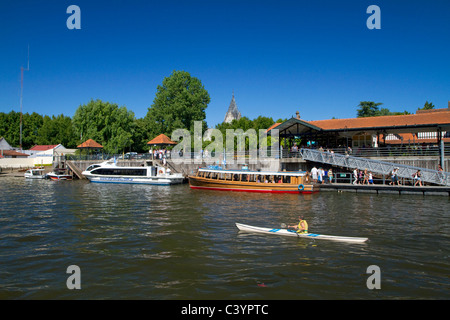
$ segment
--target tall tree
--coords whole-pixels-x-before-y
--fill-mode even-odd
[[[105,102],[98,100],[95,101],[91,100],[88,104],[80,106],[76,111],[72,120],[75,131],[80,142],[84,141],[88,139],[93,139],[104,146],[105,151],[113,153],[121,152],[132,147],[134,131],[136,125],[133,111],[128,111],[125,106],[120,107],[116,104]]]
[[[47,116],[43,116],[43,124],[37,131],[36,140],[35,138],[36,144],[61,144],[67,148],[76,148],[78,140],[73,128],[72,124],[72,120],[70,117],[60,114],[60,115],[51,117]]]
[[[376,103],[372,101],[361,101],[359,105],[358,104],[359,109],[357,109],[357,117],[371,117],[378,116],[379,114],[379,109],[378,107],[383,104],[381,103]]]
[[[20,113],[18,112],[12,111],[8,113],[0,113],[0,137],[3,137],[10,145],[15,147],[19,147],[20,143],[20,138],[19,140],[20,132],[19,126],[20,122]]]
[[[172,133],[175,129],[186,129],[193,133],[194,129],[194,121],[203,121],[203,130],[206,130],[207,126],[205,121],[206,115],[205,111],[210,101],[209,94],[202,84],[200,80],[191,76],[188,72],[182,71],[173,71],[169,77],[164,78],[162,85],[158,85],[156,95],[152,105],[148,110],[147,114],[144,119],[148,131],[147,134],[149,139],[163,133],[170,137]]]

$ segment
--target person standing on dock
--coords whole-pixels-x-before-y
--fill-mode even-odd
[[[414,185],[415,187],[418,183],[420,185],[418,186],[423,186],[421,180],[421,172],[419,169],[414,175]]]
[[[368,184],[374,184],[373,180],[373,176],[372,172],[369,172],[368,180]]]
[[[353,173],[354,179],[353,184],[356,185],[358,181],[358,171],[356,167],[353,171]]]
[[[391,175],[391,179],[392,181],[388,184],[396,185],[394,184],[400,185],[400,181],[398,179],[398,168],[394,168]]]
[[[311,169],[311,173],[313,182],[317,182],[318,176],[318,170],[315,166]]]

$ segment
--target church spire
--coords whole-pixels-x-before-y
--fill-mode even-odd
[[[231,121],[237,119],[238,121],[241,117],[241,114],[237,107],[234,95],[234,89],[232,92],[232,98],[227,112],[225,116],[224,122],[229,123],[233,122]]]

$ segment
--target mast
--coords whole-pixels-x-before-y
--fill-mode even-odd
[[[28,46],[28,50],[27,67],[25,70],[23,66],[21,68],[21,83],[20,102],[20,149],[22,152],[22,125],[23,115],[22,111],[23,97],[23,71],[29,71],[29,44]]]

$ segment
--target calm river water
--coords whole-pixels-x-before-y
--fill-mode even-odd
[[[20,178],[1,177],[0,183],[0,299],[234,299],[450,299],[450,202],[448,197],[362,194],[326,192],[310,195],[261,194],[192,190],[186,184],[168,187],[155,186],[95,184],[83,181],[31,181]],[[300,212],[309,222],[310,232],[334,235],[369,237],[367,244],[355,244],[239,233],[234,222],[269,227],[279,227],[281,223],[295,223]],[[81,290],[69,290],[65,283],[70,275],[66,272],[69,265],[77,265],[80,269]],[[373,274],[366,269],[374,264],[380,268],[380,289],[367,289],[367,280]]]

